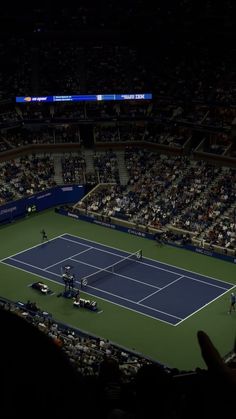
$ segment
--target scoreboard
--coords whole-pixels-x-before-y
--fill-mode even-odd
[[[81,95],[67,95],[45,96],[34,96],[16,97],[16,102],[19,103],[44,102],[73,102],[96,101],[114,101],[137,100],[148,100],[152,99],[152,93],[132,93],[130,94],[103,94]]]

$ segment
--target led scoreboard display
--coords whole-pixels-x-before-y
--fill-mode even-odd
[[[152,93],[133,93],[131,94],[110,94],[76,95],[68,95],[46,96],[34,96],[16,97],[16,102],[19,103],[46,102],[72,102],[95,101],[114,101],[137,100],[148,100],[152,99]]]

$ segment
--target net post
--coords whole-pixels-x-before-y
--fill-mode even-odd
[[[142,250],[140,250],[142,249],[138,250],[137,255],[137,259],[140,261],[142,261],[143,254],[142,256]]]
[[[127,261],[142,261],[142,251],[140,248],[139,250],[133,253],[112,265],[110,265],[105,268],[100,269],[96,272],[89,275],[85,277],[81,278],[80,285],[81,285],[81,289],[86,287],[90,282],[90,278],[92,278],[96,277],[95,281],[97,278],[98,274],[106,274],[113,273],[111,274],[118,272],[117,267],[123,266],[122,264]]]

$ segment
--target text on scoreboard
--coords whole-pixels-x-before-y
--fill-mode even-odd
[[[16,102],[20,103],[43,102],[65,102],[69,101],[72,102],[95,101],[113,101],[136,100],[148,100],[152,99],[152,93],[133,93],[131,94],[104,94],[82,95],[68,95],[46,96],[32,96],[16,97]]]

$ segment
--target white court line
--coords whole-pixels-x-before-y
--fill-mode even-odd
[[[141,304],[139,303],[142,302],[155,294],[170,286],[171,285],[176,282],[183,278],[185,276],[182,276],[180,277],[168,284],[162,288],[145,297],[137,302],[137,304]]]
[[[175,268],[181,271],[183,271],[198,275],[199,276],[212,279],[229,285],[232,285],[232,283],[228,282],[227,281],[215,278],[208,275],[201,274],[197,272],[188,270],[184,268],[164,262],[146,257],[144,257],[144,259],[149,260],[155,263],[157,263]],[[109,245],[109,246],[104,244],[90,239],[86,239],[80,236],[75,236],[68,233],[65,233],[60,236],[60,237],[64,239],[65,237],[62,236],[68,235],[76,238],[81,239],[88,242],[94,243],[101,246],[109,248],[123,252],[127,254],[131,254],[129,252]],[[150,265],[153,267],[159,268],[156,266]],[[146,263],[144,262],[139,262],[142,263]],[[195,281],[195,278],[191,278],[194,279]]]
[[[188,278],[198,282],[202,282],[206,284],[207,285],[209,285],[221,288],[221,289],[225,289],[225,292],[221,294],[217,297],[197,310],[186,317],[176,324],[173,326],[177,326],[184,321],[199,311],[225,294],[230,290],[235,287],[235,285],[227,281],[215,278],[208,275],[201,274],[197,272],[188,270],[177,266],[175,265],[168,264],[164,262],[161,262],[157,260],[146,257],[144,258],[155,263],[170,266],[184,272],[195,274],[201,277],[206,278],[212,279],[217,282],[221,282],[223,284],[231,285],[231,288],[227,289],[223,287],[217,286],[216,284],[212,284],[189,276],[185,276],[188,277]],[[67,235],[93,243],[102,246],[126,253],[126,254],[130,254],[130,253],[124,250],[116,248],[117,247],[112,246],[108,246],[102,243],[100,243],[90,239],[86,239],[82,237],[78,236],[74,236],[70,234],[66,233],[62,236]],[[169,272],[171,271],[148,264],[146,265],[162,270]],[[105,252],[113,254],[115,253],[111,252],[104,250],[104,252]],[[145,262],[137,261],[135,262],[141,263],[146,264]],[[120,255],[115,254],[115,255],[120,257]],[[61,238],[65,239],[65,236]],[[101,249],[96,249],[99,250],[103,250]],[[71,239],[67,239],[65,240],[69,240]],[[177,274],[176,271],[175,274]]]
[[[108,291],[103,290],[89,285],[86,287],[94,289],[98,291],[112,296],[129,302],[135,305],[135,304],[139,304],[138,303],[134,301],[124,297],[119,296]],[[182,320],[183,319],[179,317],[165,312],[151,307],[143,304],[140,304],[138,305],[146,308],[150,310],[157,311],[155,312],[161,313],[167,316]],[[76,281],[76,283],[79,283],[79,281]]]
[[[123,257],[124,259],[124,255],[121,255],[107,250],[96,248],[98,247],[90,247],[93,249],[97,251],[103,252],[109,254],[110,254],[122,259]],[[64,240],[72,242],[78,244],[80,244],[80,242],[73,240],[62,237],[60,237]],[[117,250],[119,250],[118,248]],[[127,253],[126,251],[125,253]],[[130,253],[129,254],[130,256]]]
[[[68,257],[59,261],[60,262],[57,262],[44,268],[44,270],[48,270],[48,269],[61,263],[66,260],[71,260],[69,259],[73,260],[73,257],[77,256],[94,248],[92,247],[89,248],[84,250],[71,256],[72,257]]]
[[[113,265],[110,265],[105,268],[101,268],[94,265],[71,258],[72,261],[88,266],[98,269],[98,271],[86,276],[86,278],[90,276],[91,275],[95,274],[100,271],[104,271],[105,273],[109,273],[110,275],[114,275],[130,280],[141,284],[149,287],[161,290],[162,288],[152,285],[130,277],[128,276],[123,275],[116,272],[114,272],[108,271],[108,268]]]
[[[50,238],[47,242],[43,242],[36,245],[30,247],[26,249],[16,253],[9,256],[7,256],[0,260],[0,262],[2,262],[7,259],[9,258],[13,258],[15,256],[23,253],[33,249],[37,247],[44,246],[45,246],[46,243],[50,242],[59,238],[62,238],[62,235],[60,235],[55,237],[51,239]]]
[[[124,305],[113,302],[112,301],[102,297],[97,297],[97,295],[90,292],[84,292],[84,293],[94,297],[96,297],[109,303],[133,312],[140,315],[148,317],[156,321],[158,321],[157,320],[166,324],[170,326],[176,326],[176,324],[173,324],[167,321],[161,319],[139,311],[134,309],[132,309]],[[9,267],[16,269],[18,269],[28,274],[33,275],[39,278],[42,278],[64,287],[64,286],[65,285],[58,281],[51,279],[50,279],[45,276],[40,275],[26,270],[22,268],[11,265],[3,261],[0,261],[3,264]],[[60,275],[54,274],[58,277]]]
[[[138,260],[133,260],[133,262],[138,263],[142,265],[145,265],[155,269],[162,270],[166,272],[168,272],[177,276],[180,274],[166,269],[155,266],[152,265],[142,261]],[[116,256],[117,257],[121,258],[121,259],[125,257],[116,253],[101,249],[94,247],[92,249]],[[71,241],[75,243],[80,244],[80,243],[70,239],[65,239],[67,238],[62,237],[63,240]],[[126,251],[125,253],[127,253]]]
[[[200,311],[207,306],[221,297],[226,294],[234,288],[235,288],[235,285],[233,285],[231,289],[229,289],[215,298],[204,305],[186,317],[176,324],[175,326],[177,326],[183,322],[184,321],[188,319],[195,314]]]
[[[35,269],[41,270],[41,271],[50,273],[51,274],[60,278],[61,278],[61,275],[54,273],[50,271],[47,271],[46,268],[40,268],[25,262],[20,261],[17,259],[12,258],[10,259],[19,263],[21,263],[27,266],[31,267]],[[144,285],[146,285],[153,288],[157,289],[158,288],[152,285],[149,285],[140,281],[127,277],[124,278],[131,280],[132,281],[139,282]],[[82,263],[89,266],[93,267],[93,265],[89,265],[86,263],[74,260],[74,261],[78,263]],[[115,275],[122,276],[122,275],[106,271],[107,273]],[[13,266],[15,265],[11,265],[4,262],[1,262],[6,264],[9,266]],[[116,296],[119,298],[124,298],[122,297]],[[106,292],[102,290],[100,290],[103,292]],[[69,258],[65,259],[68,260]],[[137,304],[136,302],[133,303]],[[114,296],[116,295],[114,294],[113,294]],[[78,280],[77,282],[79,283]]]
[[[199,311],[207,305],[219,298],[226,293],[235,286],[231,283],[205,275],[192,271],[173,265],[168,264],[164,262],[161,262],[157,260],[145,257],[145,259],[149,260],[155,263],[173,267],[178,270],[193,273],[204,278],[209,278],[222,283],[222,284],[226,284],[231,285],[231,289],[226,289],[225,293],[223,293],[199,309],[180,321],[180,322],[174,325],[170,323],[160,319],[157,319],[173,326],[177,326],[178,325],[194,314]],[[68,235],[84,241],[91,242],[104,247],[111,248],[123,253],[130,254],[129,252],[110,246],[105,245],[101,243],[91,240],[86,239],[78,236],[74,236],[66,233],[62,234],[48,241],[52,241],[60,238],[71,241],[73,241],[62,236]],[[4,261],[12,256],[8,256],[1,260],[0,261],[6,265],[19,269],[34,275],[39,276],[39,275],[33,273],[20,268],[14,266],[4,262]],[[38,247],[44,245],[41,243],[31,247],[15,254],[13,256],[23,253],[33,248]],[[151,264],[147,264],[147,265],[152,267],[158,269],[173,273],[173,274],[177,275],[177,273],[167,270]],[[77,241],[75,241],[76,244],[88,247],[89,246]],[[187,276],[189,278],[196,281],[203,282],[203,281]],[[44,270],[29,264],[27,265],[37,269]],[[61,276],[53,273],[54,272],[49,272],[53,275],[60,277]],[[217,286],[210,283],[205,282],[206,285],[210,285]],[[156,320],[156,318],[145,314],[147,316],[152,318]],[[16,259],[14,259],[19,263],[24,263]],[[146,264],[145,262],[135,261],[137,262]],[[121,255],[115,254],[116,256],[121,257]],[[129,309],[131,310],[140,313],[140,312],[135,310]],[[93,248],[97,250],[101,250],[103,249]],[[224,289],[222,286],[218,288]],[[52,281],[57,283],[59,282],[51,280]],[[118,306],[123,306],[117,303]],[[113,253],[108,251],[107,251],[107,253]],[[124,306],[127,310],[129,308]],[[151,308],[147,306],[148,309],[152,309]],[[51,279],[45,278],[49,280]]]
[[[98,297],[108,302],[127,309],[137,313],[168,324],[175,327],[179,325],[192,316],[213,302],[221,297],[226,294],[236,286],[232,284],[232,287],[224,292],[214,299],[210,301],[185,318],[181,319],[178,323],[174,324],[168,322],[159,318],[154,317],[148,314],[144,313],[138,311],[117,303],[113,302],[102,297]],[[6,262],[1,261],[1,263],[9,267],[9,266],[35,276],[43,278],[60,285],[65,285],[60,282],[35,273],[13,265],[11,265]],[[161,313],[172,317],[179,318],[179,317],[169,314],[142,304],[139,302],[134,302],[131,300],[127,300],[133,303],[144,307]],[[42,268],[38,268],[33,265],[18,260],[11,257],[12,260],[40,270],[46,273],[46,271]],[[124,299],[124,298],[91,286],[88,288],[92,288],[101,292],[109,294],[115,296],[113,297]],[[47,272],[60,278],[62,277],[57,274],[52,272]],[[84,291],[88,294],[97,297],[96,294]],[[181,277],[174,281],[175,282],[181,278]],[[75,282],[79,284],[79,280]],[[147,298],[151,296],[149,295]]]
[[[157,270],[161,270],[175,275],[179,275],[179,273],[166,269],[155,266],[142,261],[136,260],[132,261],[135,263],[139,263],[139,264],[148,266]],[[200,279],[194,278],[186,275],[182,275],[197,282],[205,283],[207,285],[220,288],[226,290],[226,288],[215,284],[209,283]],[[123,257],[119,255],[105,250],[101,250],[102,251],[106,253],[114,255],[122,258]],[[214,281],[219,281],[223,283],[227,283],[224,281],[219,280],[212,278],[210,278],[216,280]],[[63,240],[74,241],[66,238],[62,237]],[[96,250],[100,250],[94,247],[93,249]],[[155,262],[159,263],[158,261]],[[181,268],[177,268],[180,269],[181,271]],[[204,275],[200,275],[203,276],[204,278]],[[154,260],[153,260],[154,262],[156,261]]]
[[[12,260],[21,264],[28,266],[32,268],[37,269],[44,272],[47,272],[46,270],[47,269],[37,267],[34,265],[30,264],[26,262],[21,261],[12,257],[11,260]],[[61,278],[61,275],[51,272],[48,272],[49,273],[53,275],[57,276]],[[1,261],[1,263],[3,263],[9,266],[14,266],[14,267],[16,266],[12,265],[9,263]],[[25,271],[31,273],[33,272],[30,271]]]
[[[37,274],[31,271],[21,268],[17,266],[11,265],[5,262],[1,261],[1,263],[9,267],[16,269],[18,269],[28,274],[35,276],[39,278],[47,279],[49,281],[53,282],[58,285],[64,286],[65,285],[60,282],[52,279],[50,279],[45,276],[43,276],[39,274]],[[60,275],[54,274],[55,276],[59,276]]]
[[[94,243],[101,246],[114,249],[127,254],[131,254],[130,253],[121,249],[116,248],[112,246],[108,246],[104,244],[78,236],[76,236],[66,233],[64,233],[52,239],[48,240],[48,242],[58,239],[68,240],[77,244],[88,247],[89,245],[79,242],[75,240],[65,238],[64,236],[67,235],[89,242]],[[226,281],[214,278],[210,276],[202,274],[182,268],[153,259],[146,257],[144,258],[155,263],[159,263],[160,264],[170,266],[179,270],[195,274],[199,276],[207,278],[212,279],[216,281],[230,285],[233,284]],[[163,271],[171,273],[175,275],[179,274],[164,268],[161,268],[157,266],[143,262],[137,260],[136,263],[144,264],[151,267],[155,269],[163,270]],[[43,245],[44,243],[39,244],[31,247],[20,252],[16,253],[11,256],[4,257],[0,262],[17,255],[28,251],[32,249]],[[114,255],[122,258],[122,256],[105,250],[94,247],[95,250],[103,251]],[[187,277],[195,281],[202,282],[198,279],[189,276]],[[217,285],[206,282],[207,285],[215,286]],[[227,290],[226,288],[220,287],[221,288]]]
[[[226,290],[226,288],[215,284],[209,284],[209,283],[199,279],[196,280],[196,279],[189,276],[184,275],[185,278],[188,278],[202,283],[206,285],[210,285],[221,289]]]
[[[9,259],[19,263],[21,263],[32,268],[41,270],[52,274],[61,278],[61,275],[55,273],[51,271],[48,271],[48,267],[46,268],[41,268],[23,261],[10,257],[12,258],[7,258]],[[160,290],[160,288],[150,284],[148,284],[138,280],[113,272],[105,271],[105,268],[104,271],[112,275],[116,275],[132,281],[137,282],[143,285]],[[71,258],[67,257],[69,258],[64,259],[57,263],[50,266],[54,266],[57,265],[66,260],[72,260],[75,262],[83,264],[87,266],[94,267],[92,268],[101,269],[96,266],[89,264],[85,262],[74,260],[76,259]],[[12,266],[10,263],[2,262],[10,266]],[[75,256],[78,254],[74,255]],[[94,274],[96,273],[95,271]]]

